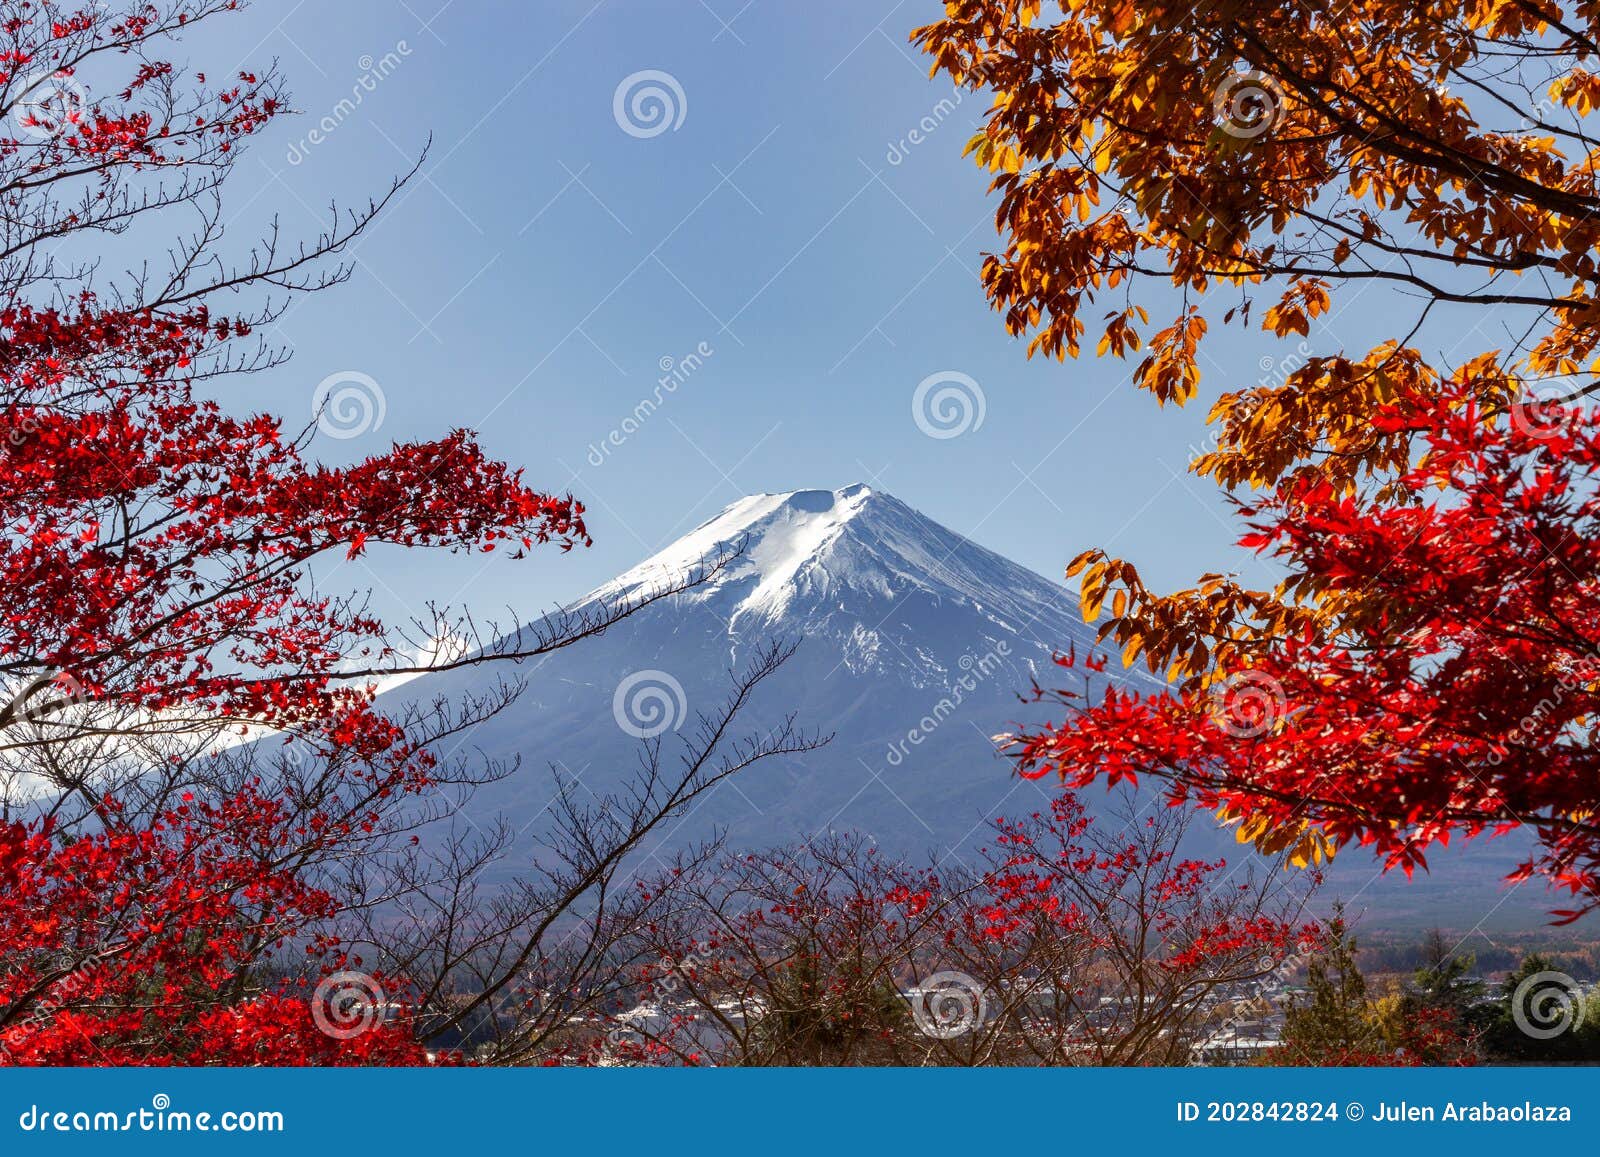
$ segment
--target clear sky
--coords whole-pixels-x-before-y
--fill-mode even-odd
[[[237,245],[275,211],[288,233],[314,233],[333,198],[347,204],[377,193],[433,138],[425,168],[353,254],[358,269],[350,285],[296,304],[273,334],[294,348],[291,365],[233,389],[240,402],[306,421],[318,383],[345,370],[367,375],[383,391],[383,423],[349,439],[319,437],[315,452],[333,462],[464,424],[543,488],[574,491],[590,505],[593,550],[524,560],[374,555],[325,575],[333,589],[372,588],[377,608],[394,615],[429,598],[530,614],[613,576],[746,493],[871,483],[976,540],[1054,578],[1077,550],[1097,544],[1138,562],[1158,587],[1250,562],[1229,546],[1236,533],[1216,492],[1183,470],[1203,432],[1203,406],[1163,410],[1129,385],[1129,363],[1028,361],[987,306],[976,277],[981,252],[997,243],[985,176],[960,154],[986,103],[931,79],[906,35],[942,11],[934,0],[554,0],[504,4],[478,0],[262,0],[184,47],[195,67],[280,60],[301,116],[280,120],[240,164],[227,209]],[[1254,382],[1294,345],[1236,333],[1210,344],[1205,393]],[[931,437],[913,417],[917,386],[933,374],[962,375],[933,385],[983,397],[958,437]],[[623,425],[664,374],[697,350],[709,351],[635,430]],[[1341,337],[1355,342],[1382,304],[1336,316]],[[653,86],[668,96],[670,125],[646,92],[634,110],[632,92]],[[1147,292],[1153,318],[1172,304]]]

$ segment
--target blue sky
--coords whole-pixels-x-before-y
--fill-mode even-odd
[[[294,349],[289,366],[233,388],[244,403],[305,421],[318,383],[345,370],[368,376],[384,393],[383,423],[351,439],[318,438],[315,452],[333,462],[464,424],[542,487],[576,492],[591,508],[592,550],[526,559],[377,554],[324,575],[332,588],[372,588],[377,609],[395,616],[430,599],[530,613],[585,592],[747,493],[873,482],[959,532],[1055,578],[1076,551],[1097,544],[1138,562],[1155,586],[1181,585],[1204,571],[1245,565],[1219,495],[1183,470],[1203,434],[1203,406],[1163,410],[1130,386],[1127,362],[1029,362],[986,305],[976,275],[982,251],[997,244],[985,176],[960,154],[986,103],[928,78],[906,35],[942,10],[934,1],[781,3],[776,0],[552,0],[522,4],[429,0],[263,1],[184,45],[194,66],[281,61],[301,116],[281,120],[240,163],[227,209],[237,246],[275,212],[289,233],[314,233],[333,198],[348,205],[378,192],[433,138],[423,171],[355,250],[352,283],[295,305],[272,334]],[[930,438],[912,415],[917,386],[933,374],[964,374],[983,395],[983,422],[954,437]],[[1210,344],[1205,393],[1253,382],[1293,345],[1235,331]],[[616,116],[618,86],[638,72],[666,73],[672,128]],[[596,467],[592,451],[655,391],[664,365],[702,348],[712,352]],[[1347,337],[1372,320],[1357,307],[1338,320]],[[1153,318],[1171,312],[1167,294],[1145,293]]]

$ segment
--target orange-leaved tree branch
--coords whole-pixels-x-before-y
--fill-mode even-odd
[[[1170,781],[1174,797],[1215,807],[1257,845],[1316,861],[1346,842],[1373,844],[1391,866],[1417,867],[1429,845],[1504,827],[1531,826],[1541,849],[1523,866],[1580,895],[1579,913],[1600,902],[1600,778],[1594,774],[1594,620],[1592,419],[1576,404],[1600,387],[1596,102],[1600,12],[1588,5],[1516,0],[1410,5],[1378,0],[1281,5],[949,0],[943,18],[913,33],[939,72],[995,98],[969,150],[992,174],[1003,250],[983,259],[983,286],[1010,331],[1047,356],[1075,356],[1091,341],[1098,354],[1136,360],[1132,379],[1164,405],[1198,396],[1202,344],[1222,326],[1251,326],[1302,344],[1277,382],[1224,382],[1209,411],[1216,444],[1191,467],[1228,490],[1252,526],[1242,544],[1273,554],[1288,576],[1269,590],[1218,573],[1175,595],[1151,592],[1130,563],[1089,550],[1074,561],[1086,611],[1125,655],[1172,679],[1170,692],[1073,703],[1066,722],[1021,740],[1024,771],[1079,780],[1153,773]],[[1376,287],[1410,310],[1369,349],[1315,348],[1332,314]],[[1505,331],[1499,348],[1429,358],[1417,346],[1431,318],[1452,317],[1461,333]],[[1151,322],[1157,299],[1172,311]]]

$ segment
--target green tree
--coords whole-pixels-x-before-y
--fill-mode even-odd
[[[811,937],[800,937],[795,944],[786,966],[774,971],[767,1012],[758,1021],[755,1036],[772,1062],[791,1065],[848,1063],[859,1058],[858,1050],[877,1036],[908,1028],[911,1018],[905,1000],[881,963],[854,949],[835,955]]]
[[[1423,1007],[1448,1011],[1465,1023],[1484,994],[1487,985],[1471,975],[1476,965],[1476,956],[1470,953],[1456,954],[1455,948],[1440,930],[1432,929],[1424,938],[1422,948],[1423,962],[1413,975],[1412,993]]]
[[[1308,963],[1308,995],[1305,1001],[1292,1003],[1286,1012],[1282,1047],[1270,1058],[1274,1063],[1324,1065],[1360,1063],[1384,1051],[1384,1042],[1368,999],[1366,980],[1356,962],[1358,945],[1346,921],[1342,904],[1337,904],[1331,917],[1323,922],[1324,949]]]
[[[1486,1022],[1483,1041],[1493,1059],[1534,1063],[1569,1063],[1600,1060],[1600,991],[1586,991],[1569,976],[1553,968],[1550,958],[1534,952],[1526,957],[1502,982],[1498,1000]]]

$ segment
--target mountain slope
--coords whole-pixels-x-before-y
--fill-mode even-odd
[[[742,546],[742,557],[724,573],[674,602],[676,613],[687,607],[708,610],[724,621],[731,645],[776,634],[815,633],[839,643],[839,661],[856,675],[899,669],[913,686],[937,686],[947,671],[922,650],[922,644],[971,643],[971,635],[951,630],[959,616],[990,642],[1009,637],[1028,643],[1047,659],[1060,630],[1082,639],[1086,631],[1056,585],[933,522],[891,496],[858,484],[838,491],[818,490],[756,495],[740,500],[666,549],[595,592],[589,599],[641,593],[695,567],[704,558]]]
[[[821,752],[764,763],[721,785],[687,814],[670,820],[660,842],[679,847],[724,831],[733,846],[765,846],[846,827],[867,832],[891,853],[970,857],[994,816],[1035,811],[1055,788],[1018,779],[989,737],[1045,717],[1018,697],[1036,679],[1050,687],[1068,676],[1051,659],[1071,645],[1084,652],[1094,639],[1067,590],[943,527],[888,494],[858,486],[746,497],[571,608],[647,592],[719,554],[737,548],[739,556],[708,582],[643,609],[598,637],[513,671],[527,689],[510,709],[474,729],[468,743],[490,755],[523,757],[519,773],[478,793],[467,815],[504,814],[515,828],[536,830],[554,789],[546,764],[598,795],[615,790],[637,772],[640,737],[660,735],[670,751],[675,730],[693,731],[694,713],[724,700],[730,676],[769,638],[799,639],[799,650],[739,719],[742,732],[765,730],[793,711],[803,727],[835,736]],[[1470,922],[1495,903],[1496,880],[1509,854],[1485,847],[1478,858],[1448,856],[1437,878],[1415,885],[1374,877],[1375,864],[1357,849],[1334,868],[1334,890],[1406,922],[1422,918]],[[478,668],[421,677],[385,698],[455,697],[507,672]],[[1235,860],[1249,853],[1200,823],[1195,851]],[[1539,908],[1531,894],[1503,915]],[[1120,677],[1156,684],[1138,670]]]
[[[516,777],[481,791],[472,808],[506,813],[517,827],[540,813],[551,797],[550,764],[600,794],[635,774],[640,733],[693,727],[694,712],[718,704],[729,692],[729,675],[770,638],[799,640],[799,650],[740,719],[743,732],[763,730],[793,711],[802,727],[835,735],[827,748],[803,758],[769,761],[719,788],[689,815],[674,819],[668,840],[682,844],[724,829],[735,844],[767,844],[803,838],[831,827],[864,829],[896,851],[942,855],[970,845],[1006,796],[1031,811],[1048,788],[1016,781],[988,736],[1030,716],[1017,695],[1035,678],[1052,679],[1054,652],[1092,638],[1065,589],[950,531],[882,492],[859,486],[747,497],[568,609],[578,613],[601,602],[646,593],[723,552],[741,552],[722,572],[698,587],[648,607],[592,640],[513,670],[527,688],[514,707],[475,729],[469,744],[495,756],[522,755],[525,765]],[[508,672],[479,668],[422,677],[385,696],[390,700],[457,696]]]

